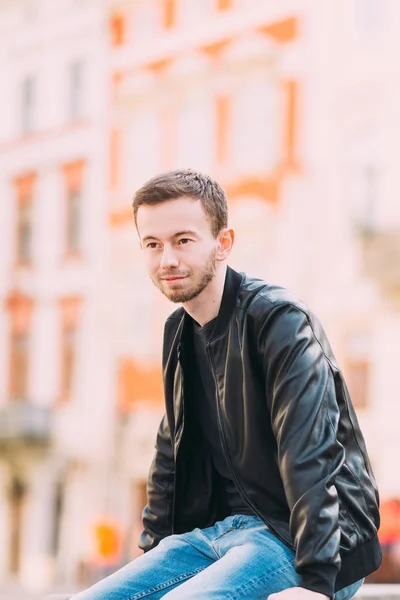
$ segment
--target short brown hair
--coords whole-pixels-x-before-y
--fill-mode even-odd
[[[205,212],[211,223],[212,234],[216,237],[223,228],[227,227],[228,219],[228,211],[227,198],[224,190],[221,185],[207,175],[191,169],[185,169],[166,172],[155,176],[146,182],[134,195],[133,204],[134,219],[137,228],[137,213],[140,206],[145,205],[155,205],[170,200],[185,197],[189,197],[201,202]]]

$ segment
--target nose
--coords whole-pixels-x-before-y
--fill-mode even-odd
[[[160,268],[167,269],[173,267],[178,267],[179,265],[179,261],[174,252],[172,247],[165,245],[164,248],[163,252],[160,266],[162,267]]]

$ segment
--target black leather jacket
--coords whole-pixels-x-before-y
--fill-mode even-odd
[[[243,499],[283,542],[296,550],[295,568],[301,576],[300,586],[331,596],[334,592],[365,576],[380,566],[381,551],[377,536],[379,496],[366,448],[346,386],[321,325],[301,301],[285,289],[269,285],[228,268],[222,301],[213,336],[208,347],[210,362],[215,379],[220,437],[233,480]],[[166,536],[208,526],[230,514],[218,491],[218,482],[209,453],[197,435],[184,401],[185,360],[191,361],[185,353],[185,311],[181,307],[168,318],[165,326],[163,359],[166,412],[157,435],[156,452],[150,471],[148,486],[148,503],[143,513],[144,528],[139,545],[146,552]]]

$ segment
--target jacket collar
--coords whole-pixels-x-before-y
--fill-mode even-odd
[[[212,337],[213,340],[224,333],[228,327],[230,321],[235,307],[237,303],[237,299],[241,283],[243,278],[243,274],[237,272],[228,266],[227,269],[224,287],[220,309],[217,318]],[[184,316],[183,329],[185,330],[189,322],[190,317],[185,311]]]

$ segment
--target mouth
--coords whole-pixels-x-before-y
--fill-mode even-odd
[[[168,276],[170,277],[164,277],[160,279],[168,283],[171,283],[182,280],[183,279],[187,277],[185,276]]]

